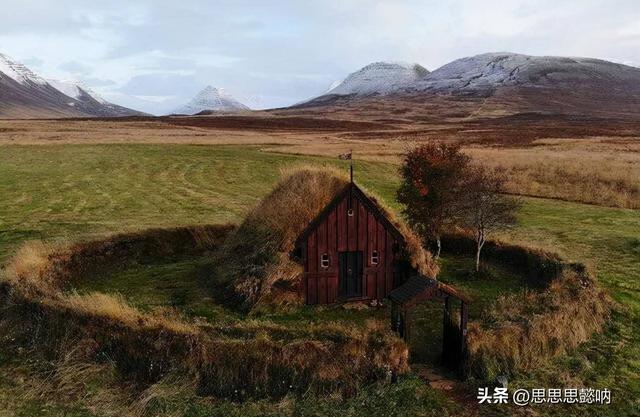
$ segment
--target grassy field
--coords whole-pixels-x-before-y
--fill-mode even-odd
[[[582,120],[578,122],[551,117],[547,119],[521,117],[472,120],[480,115],[474,111],[465,121],[456,118],[437,121],[444,109],[437,105],[433,112],[422,104],[410,107],[423,115],[407,119],[407,113],[394,116],[378,114],[341,114],[347,120],[373,120],[375,126],[363,129],[345,126],[337,131],[317,129],[343,123],[333,119],[337,114],[306,116],[290,127],[280,125],[266,113],[257,116],[247,116],[244,123],[224,123],[225,117],[199,118],[152,119],[135,121],[111,120],[0,120],[0,145],[136,144],[195,145],[254,145],[271,152],[288,154],[325,156],[331,158],[351,150],[361,160],[397,163],[406,150],[428,140],[460,141],[466,153],[479,163],[504,169],[508,172],[507,189],[512,193],[623,208],[640,208],[640,146],[638,125],[616,121]],[[325,118],[323,123],[318,123],[316,117]],[[445,109],[451,110],[449,102]]]
[[[76,145],[72,146],[3,146],[0,155],[0,260],[6,259],[17,243],[30,239],[52,238],[61,239],[166,226],[214,223],[237,222],[273,185],[280,176],[280,170],[304,162],[342,164],[337,160],[262,153],[251,147],[225,147],[162,145]],[[394,182],[386,180],[395,176],[394,166],[364,162],[358,164],[356,176],[365,186],[387,195],[393,194]]]
[[[270,189],[279,176],[280,170],[302,162],[313,162],[347,166],[339,160],[261,152],[257,147],[177,145],[113,145],[3,146],[0,151],[0,263],[4,262],[21,242],[31,239],[71,240],[110,233],[157,227],[208,223],[235,222]],[[541,415],[633,415],[632,406],[638,413],[640,388],[637,372],[640,367],[640,212],[549,200],[527,198],[519,217],[518,226],[504,237],[559,251],[574,260],[589,263],[597,272],[598,278],[620,305],[607,332],[568,356],[531,375],[517,377],[512,386],[563,387],[579,382],[592,388],[612,388],[614,407],[605,408],[540,408]],[[455,416],[456,406],[416,380],[408,380],[393,388],[381,390],[373,388],[352,401],[336,404],[334,400],[289,399],[287,404],[245,404],[241,409],[249,415],[288,413],[292,415],[316,415],[331,408],[338,415],[359,415],[355,404],[365,404],[363,410],[380,415],[394,415],[395,409],[384,402],[399,404],[415,394],[419,399],[410,408],[418,415],[444,415],[437,408],[445,407]],[[192,274],[197,261],[183,260],[167,265],[143,265],[115,277],[137,294],[147,297],[145,303],[185,305],[195,314],[215,316],[224,313],[206,308],[193,288],[172,288],[171,277],[178,273]],[[80,397],[66,407],[53,401],[46,406],[29,396],[21,397],[14,385],[27,384],[32,365],[26,356],[11,357],[0,351],[0,406],[8,407],[0,415],[103,415],[108,413],[89,409]],[[356,180],[383,197],[391,206],[397,181],[395,166],[386,162],[356,162]],[[188,415],[225,415],[224,410],[232,410],[229,404],[192,405]],[[464,286],[464,261],[446,260],[443,267],[456,285]],[[467,288],[492,298],[497,286],[487,284],[484,289]],[[141,278],[154,282],[158,291],[151,292],[144,282],[134,283]],[[485,408],[482,413],[502,415],[510,411]],[[506,291],[513,287],[509,280],[500,280],[500,288]],[[100,289],[100,281],[95,281],[95,289]]]

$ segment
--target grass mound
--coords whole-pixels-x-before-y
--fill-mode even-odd
[[[307,326],[285,326],[263,321],[241,320],[215,324],[187,319],[176,309],[162,308],[146,312],[137,309],[121,297],[96,292],[81,294],[68,290],[73,282],[92,279],[95,272],[140,258],[169,256],[180,253],[215,250],[233,228],[228,225],[151,231],[112,237],[97,241],[77,243],[67,247],[55,247],[40,243],[31,243],[19,250],[0,282],[0,328],[5,329],[9,339],[30,347],[53,362],[69,365],[69,352],[74,352],[74,364],[108,363],[113,366],[124,382],[144,389],[172,373],[186,374],[199,394],[238,399],[312,392],[351,395],[370,382],[386,380],[392,375],[408,371],[406,345],[387,330],[386,323],[370,322],[366,327],[331,322]]]
[[[496,241],[486,243],[484,251],[485,258],[514,267],[521,271],[526,285],[536,289],[502,296],[479,320],[470,321],[468,329],[468,369],[471,376],[490,381],[500,374],[510,375],[520,372],[530,372],[554,357],[564,354],[591,338],[593,334],[602,331],[611,314],[612,302],[583,264],[569,263],[556,254],[536,248]],[[443,240],[443,246],[448,251],[456,253],[473,253],[475,246],[473,239],[463,234],[447,235]]]
[[[8,264],[6,278],[13,288],[19,288],[24,294],[47,296],[66,290],[70,284],[92,278],[115,268],[120,268],[128,264],[172,257],[202,254],[216,249],[235,227],[231,225],[211,225],[205,226],[186,227],[163,229],[152,229],[140,232],[115,235],[100,240],[78,242],[67,246],[54,246],[41,241],[29,241],[21,246]]]
[[[348,179],[344,172],[332,168],[312,166],[305,166],[284,172],[283,179],[248,215],[238,228],[224,243],[217,254],[213,267],[213,281],[225,285],[227,290],[225,303],[246,311],[253,309],[283,308],[301,303],[303,299],[300,292],[302,265],[291,257],[296,239],[308,225],[348,184]],[[418,237],[386,208],[379,207],[404,235],[407,246],[407,256],[415,269],[434,277],[437,271],[429,253],[424,250]],[[379,205],[379,199],[371,198]]]
[[[470,324],[468,337],[470,358],[469,365],[472,374],[486,380],[493,380],[498,375],[519,372],[530,372],[543,364],[550,358],[565,354],[580,344],[590,339],[593,334],[602,330],[610,315],[610,303],[603,291],[599,289],[594,280],[580,266],[572,265],[566,267],[559,277],[552,281],[546,291],[510,295],[500,298],[496,304],[481,321],[475,321]]]

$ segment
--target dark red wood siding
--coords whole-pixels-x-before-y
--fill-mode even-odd
[[[381,299],[386,297],[393,288],[393,264],[395,257],[393,250],[397,240],[374,213],[356,197],[352,197],[351,205],[349,205],[349,194],[327,213],[324,213],[323,217],[307,235],[302,245],[304,272],[302,287],[307,304],[328,304],[341,301],[339,278],[338,253],[344,251],[363,251],[362,299]],[[325,269],[321,265],[322,254],[328,254],[330,264]],[[378,264],[372,264],[372,256],[376,251],[378,255]],[[349,206],[353,211],[353,216],[348,215]]]

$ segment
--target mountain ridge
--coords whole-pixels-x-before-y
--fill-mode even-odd
[[[551,56],[537,56],[506,52],[490,52],[454,60],[430,72],[419,64],[408,66],[384,62],[374,62],[350,74],[340,83],[314,99],[329,95],[354,95],[361,96],[373,94],[384,95],[409,91],[444,91],[483,90],[500,86],[515,85],[533,85],[541,82],[585,82],[592,81],[599,77],[613,81],[630,82],[640,81],[640,68],[595,58]],[[386,70],[383,74],[377,74],[381,69]],[[345,83],[353,88],[344,88]],[[411,76],[405,76],[412,70]],[[355,80],[357,85],[351,86]]]
[[[359,90],[344,91],[335,88],[323,94],[290,107],[289,109],[315,108],[319,111],[326,107],[360,108],[374,106],[378,117],[382,117],[385,112],[393,111],[394,105],[419,106],[423,103],[446,100],[489,114],[511,114],[521,112],[608,116],[631,118],[640,118],[640,68],[594,58],[535,56],[505,52],[494,52],[456,59],[430,72],[425,70],[422,75],[412,80],[400,76],[399,80],[391,77],[381,83],[379,78],[365,76],[370,64],[349,75],[346,79],[359,74],[359,80],[369,80],[367,85],[358,85]],[[473,107],[463,102],[472,98],[480,100]]]
[[[35,73],[25,66],[4,54],[0,54],[0,118],[40,118],[89,117],[115,117],[145,115],[145,113],[130,109],[108,102],[86,87],[77,82],[53,80],[47,80]]]

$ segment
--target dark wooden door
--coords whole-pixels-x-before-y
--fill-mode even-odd
[[[360,297],[362,293],[363,261],[363,251],[348,251],[346,252],[339,252],[339,275],[340,293],[343,298],[349,298]]]

